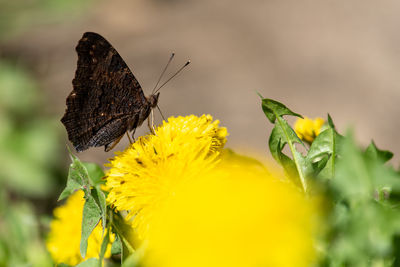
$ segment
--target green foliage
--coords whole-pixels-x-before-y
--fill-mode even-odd
[[[103,239],[99,253],[99,259],[89,259],[77,266],[99,266],[103,261],[107,246],[110,242],[110,233],[113,232],[116,238],[112,245],[111,250],[112,255],[121,255],[121,264],[126,261],[138,263],[138,259],[139,255],[135,249],[135,241],[133,240],[134,234],[131,225],[126,222],[122,216],[107,207],[105,194],[100,187],[104,182],[103,180],[104,174],[100,166],[93,163],[85,163],[80,161],[75,155],[71,154],[71,158],[72,162],[69,169],[67,184],[60,196],[59,200],[65,199],[71,195],[77,190],[83,190],[85,193],[85,202],[83,210],[82,227],[80,249],[81,257],[85,258],[88,242],[88,238],[101,219],[104,232]]]
[[[54,193],[57,180],[53,177],[58,168],[60,145],[58,141],[58,130],[56,120],[43,116],[39,113],[37,108],[43,100],[38,92],[38,88],[34,79],[24,70],[8,62],[0,61],[0,160],[6,168],[0,168],[0,185],[7,187],[9,190],[22,195],[33,197],[44,197]]]
[[[48,267],[53,266],[52,261],[45,248],[41,238],[40,226],[39,219],[35,212],[34,208],[29,203],[21,201],[17,202],[10,202],[6,200],[4,188],[0,188],[1,197],[0,218],[0,266],[25,266],[27,262],[31,267]]]
[[[305,147],[287,122],[283,119],[283,115],[292,115],[302,117],[282,104],[269,99],[262,99],[262,106],[263,110],[270,122],[276,124],[270,135],[269,145],[271,153],[275,160],[285,169],[287,174],[307,193],[320,191],[324,196],[327,203],[325,218],[326,235],[320,245],[321,259],[320,266],[400,266],[400,214],[399,210],[400,188],[400,173],[384,163],[391,159],[394,154],[389,151],[379,149],[373,141],[364,152],[356,145],[350,133],[343,137],[337,132],[330,116],[328,114],[327,122],[310,147]],[[306,151],[304,156],[295,147],[295,142],[304,146]],[[287,143],[292,157],[281,152]],[[303,179],[302,184],[297,181]]]
[[[338,161],[336,175],[329,185],[334,205],[330,217],[330,241],[329,252],[327,256],[331,266],[335,266],[339,264],[351,266],[370,266],[374,263],[385,262],[385,266],[392,266],[388,264],[396,257],[400,256],[394,254],[393,242],[395,237],[400,233],[400,214],[398,209],[390,205],[390,194],[398,194],[400,190],[400,175],[388,166],[383,165],[381,159],[377,157],[373,158],[367,153],[362,152],[355,144],[349,134],[342,144],[342,155]],[[387,192],[386,196],[379,194],[383,189]]]
[[[116,249],[120,248],[121,254],[121,263],[122,263],[131,255],[135,253],[135,242],[131,239],[134,235],[133,231],[134,231],[131,226],[127,224],[124,218],[118,214],[113,214],[112,217],[112,224],[114,233],[116,233],[117,237],[116,243],[114,249]]]
[[[393,154],[388,151],[379,149],[373,141],[364,151],[356,145],[351,132],[342,137],[336,130],[332,119],[328,114],[327,121],[311,144],[304,144],[283,116],[303,117],[279,102],[269,99],[262,99],[262,108],[269,121],[274,124],[269,140],[269,148],[273,157],[283,168],[288,176],[306,195],[323,194],[325,203],[324,220],[324,232],[318,241],[319,259],[318,266],[400,266],[400,214],[399,210],[400,188],[400,173],[384,163],[392,158]],[[77,266],[102,266],[106,249],[110,241],[110,233],[115,234],[116,238],[110,250],[114,256],[120,255],[122,266],[139,266],[145,246],[137,247],[133,239],[135,230],[125,221],[122,215],[106,205],[106,193],[101,190],[104,173],[100,167],[91,163],[83,163],[76,157],[71,154],[71,163],[66,187],[59,198],[64,199],[80,188],[85,192],[85,202],[82,221],[81,252],[83,258],[86,253],[88,237],[101,219],[104,233],[98,259],[89,259]],[[230,151],[226,151],[222,157],[236,158],[241,157]],[[247,159],[256,166],[260,165],[255,160]]]
[[[102,224],[103,230],[105,230],[107,221],[106,217],[107,211],[105,194],[100,187],[103,182],[101,178],[105,175],[104,174],[100,167],[92,163],[83,163],[75,156],[71,153],[72,164],[71,163],[68,175],[67,184],[60,196],[59,200],[66,198],[78,190],[83,190],[85,194],[84,196],[85,200],[83,211],[80,250],[82,258],[85,258],[88,242],[88,238],[101,219],[102,219]],[[109,238],[109,233],[107,232],[106,238]],[[103,257],[104,252],[99,254]]]
[[[90,235],[99,222],[102,216],[100,207],[99,206],[91,195],[85,195],[85,202],[83,210],[82,226],[82,230],[80,246],[80,251],[82,258],[85,258],[88,244],[88,240]]]
[[[98,267],[100,266],[100,262],[99,259],[93,258],[89,258],[91,259],[85,260],[86,261],[79,263],[81,264],[75,265],[78,267]]]
[[[10,38],[12,36],[27,30],[41,25],[60,22],[76,17],[84,12],[92,1],[90,0],[56,0],[58,1],[50,0],[13,1],[0,0],[0,39]]]
[[[381,150],[377,148],[374,142],[375,141],[371,141],[370,145],[367,147],[365,152],[367,156],[371,158],[376,160],[379,159],[385,162],[389,161],[393,156],[393,153],[389,151],[385,150]]]
[[[57,188],[61,171],[60,164],[60,149],[58,120],[41,113],[40,107],[44,100],[36,81],[27,70],[9,61],[0,60],[0,160],[3,166],[0,170],[0,266],[26,266],[28,262],[30,266],[52,266],[52,262],[44,246],[44,231],[49,221],[44,212],[50,212],[48,203],[52,203],[57,193]]]
[[[308,162],[313,166],[313,172],[314,176],[321,178],[329,179],[335,176],[335,165],[337,156],[339,153],[339,145],[343,138],[336,130],[332,120],[328,114],[328,124],[325,125],[319,134],[312,143],[306,157]]]
[[[269,121],[275,124],[269,139],[269,146],[271,154],[276,161],[282,166],[292,181],[307,193],[309,183],[318,176],[323,177],[328,179],[333,177],[335,172],[335,164],[338,147],[338,143],[342,138],[336,131],[333,122],[328,114],[329,123],[325,125],[308,150],[302,141],[297,135],[293,129],[283,117],[285,115],[290,115],[302,118],[302,116],[292,111],[284,105],[274,100],[268,99],[262,99],[262,108]],[[296,147],[296,143],[301,145],[308,152],[304,156]],[[291,155],[286,155],[283,151],[287,143]]]
[[[283,117],[285,115],[290,115],[300,117],[302,116],[292,111],[284,105],[274,100],[268,99],[262,99],[262,109],[270,122],[275,124],[269,139],[269,145],[270,151],[275,160],[282,165],[288,175],[296,185],[299,185],[307,193],[307,180],[310,175],[311,166],[304,156],[295,148],[295,143],[301,144],[304,147],[303,143]],[[283,150],[287,143],[291,153],[291,157],[283,153]]]
[[[107,246],[109,245],[110,239],[110,230],[112,229],[108,228],[106,234],[103,239],[101,246],[100,252],[99,255],[99,261],[102,262],[104,258],[104,256],[106,252]]]
[[[120,239],[118,235],[117,234],[116,240],[112,243],[111,252],[112,255],[117,255],[122,253],[122,244]]]
[[[89,173],[83,163],[75,156],[71,154],[72,162],[70,166],[68,175],[66,188],[64,189],[59,198],[59,200],[65,199],[78,190],[81,189],[85,192],[85,195],[89,193],[90,191]]]
[[[42,108],[48,99],[44,98],[43,92],[29,69],[24,68],[24,59],[17,54],[18,62],[14,62],[5,59],[8,55],[3,53],[0,63],[0,160],[3,166],[0,171],[0,266],[53,266],[51,259],[44,246],[45,235],[50,221],[49,215],[61,186],[61,177],[66,177],[60,163],[64,159],[60,156],[62,147],[59,138],[61,127],[58,116],[52,117],[46,114]],[[0,40],[4,41],[24,32],[42,25],[55,23],[69,20],[83,13],[92,1],[88,0],[48,0],[16,1],[0,0]],[[105,195],[97,194],[98,202],[105,214]],[[96,174],[94,180],[99,178]]]

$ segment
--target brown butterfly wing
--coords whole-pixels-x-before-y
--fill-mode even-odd
[[[121,136],[129,129],[129,125],[134,125],[138,123],[134,121],[143,109],[148,109],[148,104],[140,85],[121,57],[108,41],[98,34],[88,32],[83,35],[76,48],[78,55],[77,69],[73,81],[73,89],[67,99],[67,109],[64,116],[61,120],[67,130],[69,139],[73,144],[77,151],[82,151],[92,146],[101,146],[109,144]]]

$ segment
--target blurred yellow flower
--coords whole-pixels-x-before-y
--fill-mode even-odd
[[[210,115],[196,116],[192,115],[184,117],[171,117],[155,130],[155,134],[139,137],[137,141],[124,151],[115,156],[107,166],[112,168],[106,173],[106,183],[109,193],[107,199],[119,211],[128,211],[127,219],[134,217],[133,226],[137,232],[141,241],[145,238],[148,228],[148,224],[151,219],[154,210],[170,196],[186,181],[198,177],[198,174],[214,167],[219,160],[220,152],[226,141],[227,129],[219,126],[219,120],[214,121]]]
[[[54,218],[50,226],[50,231],[46,243],[47,248],[56,264],[63,263],[73,266],[85,260],[80,256],[80,245],[81,233],[82,217],[84,202],[84,192],[80,190],[76,192],[68,198],[65,204],[59,207],[54,210]],[[88,245],[86,259],[94,257],[98,258],[102,241],[102,237],[103,231],[100,222],[93,231],[88,240]],[[109,244],[105,254],[106,259],[111,256],[111,244]],[[115,239],[112,235],[111,240]]]
[[[295,122],[294,129],[296,133],[299,137],[300,139],[309,143],[312,143],[316,137],[317,136],[318,136],[321,130],[321,128],[325,122],[323,118],[317,118],[313,120],[307,117],[304,117],[304,119],[300,118]]]
[[[111,160],[110,169],[106,174],[108,193],[107,201],[118,210],[128,212],[127,219],[133,219],[132,224],[139,237],[144,253],[141,264],[146,267],[220,266],[308,266],[314,259],[313,239],[315,206],[307,199],[291,183],[283,182],[284,178],[267,172],[265,167],[257,161],[247,157],[240,156],[222,149],[226,141],[227,130],[218,126],[219,121],[213,121],[211,116],[205,115],[199,117],[193,116],[171,118],[156,129],[155,134],[141,137],[127,149]]]
[[[310,266],[315,256],[313,245],[313,233],[315,229],[314,216],[316,209],[312,201],[306,199],[303,194],[290,184],[281,181],[279,176],[267,173],[261,169],[251,167],[248,163],[236,161],[233,167],[226,162],[209,171],[201,173],[199,179],[192,179],[173,192],[173,196],[167,199],[154,213],[152,222],[149,226],[146,251],[143,261],[144,267],[204,267],[265,266],[294,267]]]

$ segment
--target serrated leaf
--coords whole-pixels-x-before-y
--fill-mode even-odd
[[[393,157],[393,153],[390,151],[386,150],[382,150],[378,149],[376,145],[373,140],[372,140],[370,144],[366,149],[365,154],[369,157],[373,159],[378,159],[384,161],[382,162],[386,162],[388,161]]]
[[[400,175],[391,168],[382,164],[381,160],[377,158],[371,158],[364,154],[354,143],[354,142],[350,133],[341,145],[343,152],[343,156],[338,163],[337,170],[338,172],[333,181],[333,185],[341,189],[341,193],[345,196],[350,198],[352,196],[358,196],[358,198],[364,197],[369,199],[375,189],[388,187],[395,191],[400,192]]]
[[[334,266],[371,266],[371,263],[385,260],[389,263],[398,255],[392,254],[396,249],[393,244],[393,239],[400,232],[400,214],[397,207],[388,205],[392,192],[400,192],[400,175],[391,168],[383,164],[381,160],[366,155],[354,142],[352,137],[349,133],[340,145],[342,150],[342,157],[337,160],[336,176],[327,184],[333,198],[333,206],[332,213],[329,219],[332,239],[328,241],[329,246],[328,262],[337,264]],[[394,266],[389,264],[386,266]]]
[[[99,222],[102,216],[101,214],[101,210],[99,206],[91,195],[87,195],[89,196],[85,196],[86,200],[83,210],[82,227],[81,239],[80,246],[80,251],[82,258],[85,258],[87,249],[88,241],[88,239],[90,235]]]
[[[297,178],[301,181],[294,184],[300,184],[304,191],[308,190],[307,189],[306,180],[305,182],[306,176],[304,170],[305,166],[301,166],[301,163],[306,163],[302,155],[295,149],[294,143],[299,143],[305,146],[286,121],[279,116],[277,118],[277,122],[271,133],[269,140],[269,145],[270,151],[275,160],[283,166],[290,176],[291,179],[295,179]],[[282,152],[283,148],[287,143],[293,158],[289,157]]]
[[[279,116],[281,117],[285,115],[289,115],[296,116],[302,118],[304,118],[299,114],[295,113],[288,108],[283,104],[277,101],[270,99],[265,99],[262,99],[262,108],[265,114],[270,121],[271,123],[275,123],[276,118]]]
[[[278,151],[282,151],[284,147],[286,144],[290,144],[291,147],[295,143],[299,143],[303,145],[302,141],[299,138],[293,130],[285,120],[281,119],[279,119],[278,123],[275,124],[275,126],[272,131],[269,139],[269,143],[270,151],[273,157],[277,160],[279,159]]]
[[[99,259],[94,258],[90,258],[86,260],[85,261],[80,263],[81,264],[76,265],[76,267],[98,267],[100,266],[100,262]]]

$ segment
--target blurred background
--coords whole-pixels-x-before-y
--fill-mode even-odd
[[[168,72],[172,73],[189,59],[193,62],[183,73],[162,89],[159,104],[165,117],[183,115],[208,113],[220,120],[230,133],[227,146],[238,150],[267,152],[267,141],[271,126],[261,111],[260,100],[256,92],[284,103],[294,111],[310,117],[325,117],[329,112],[341,133],[351,126],[358,140],[365,146],[373,138],[379,148],[392,150],[395,154],[392,164],[398,165],[400,149],[398,140],[400,105],[400,66],[399,1],[349,0],[345,1],[291,0],[271,1],[185,0],[124,0],[106,1],[84,0],[0,0],[0,163],[0,266],[23,266],[27,261],[38,267],[51,264],[42,242],[56,200],[66,180],[66,172],[69,164],[66,132],[60,120],[65,110],[65,99],[71,90],[77,58],[74,48],[84,32],[93,31],[101,34],[118,50],[141,84],[146,95],[150,93],[171,52],[177,54]],[[93,148],[78,155],[82,160],[104,164],[114,153],[105,153],[103,148]],[[121,150],[129,143],[125,136],[114,151]],[[136,136],[148,133],[147,127],[143,126],[136,132]],[[156,121],[161,122],[161,116],[156,112]]]

